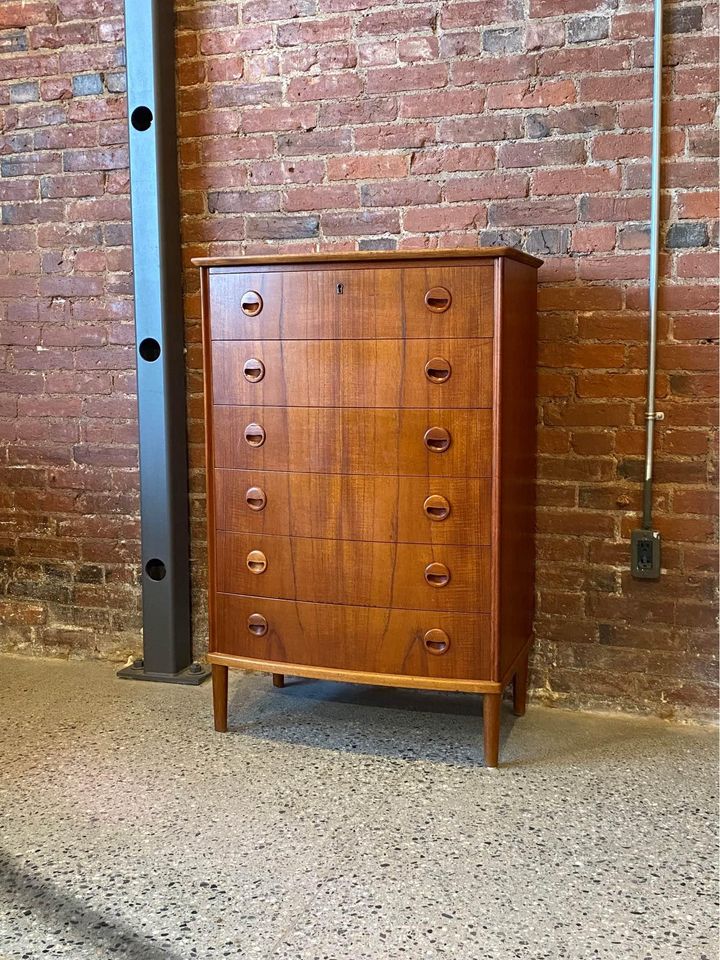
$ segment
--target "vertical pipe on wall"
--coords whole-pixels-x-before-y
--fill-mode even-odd
[[[643,516],[642,525],[644,529],[652,529],[652,499],[655,421],[659,418],[655,408],[658,302],[658,282],[660,231],[660,178],[661,156],[662,104],[663,5],[662,0],[655,0],[654,9],[653,72],[653,108],[651,162],[651,202],[650,235],[648,366],[646,422],[646,444],[643,498]]]
[[[643,507],[641,527],[631,532],[631,573],[635,578],[657,580],[661,574],[661,537],[659,532],[652,529],[654,446],[655,421],[663,419],[663,414],[656,411],[656,366],[657,344],[659,249],[660,243],[660,181],[662,114],[662,71],[663,7],[662,0],[654,0],[653,78],[653,115],[651,161],[651,194],[648,349],[647,401],[645,417],[646,427],[646,444],[643,486]]]
[[[183,318],[175,98],[174,5],[166,0],[125,0],[129,135],[139,437],[142,558],[143,658],[118,673],[125,678],[190,683],[199,683],[209,671],[192,662],[190,620],[189,529]]]

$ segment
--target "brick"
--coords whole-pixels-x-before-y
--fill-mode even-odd
[[[494,226],[515,226],[569,224],[577,221],[577,207],[574,198],[563,198],[558,200],[544,201],[512,201],[491,203],[488,209],[489,223]]]
[[[394,68],[372,68],[367,71],[367,77],[365,89],[367,94],[379,94],[393,93],[399,91],[429,89],[443,87],[447,81],[447,68],[443,63],[418,65],[413,67],[405,66]]]
[[[471,0],[471,2],[458,2],[447,4],[441,13],[441,24],[444,29],[492,25],[497,22],[522,19],[523,15],[523,8],[520,0]]]
[[[528,190],[528,178],[522,175],[516,176],[509,176],[492,173],[488,173],[468,178],[454,178],[447,181],[444,191],[445,197],[449,202],[491,199],[501,199],[527,196]]]
[[[483,38],[483,50],[493,54],[507,54],[517,52],[523,48],[524,32],[521,27],[508,27],[510,28],[490,29],[484,31]]]
[[[527,81],[519,81],[515,83],[493,85],[489,88],[487,99],[487,105],[489,109],[534,108],[565,105],[574,102],[576,98],[575,83],[571,80],[561,80],[556,82],[552,81],[543,81],[532,84]]]
[[[580,140],[567,140],[565,141],[533,142],[528,143],[502,144],[499,150],[499,158],[502,165],[508,168],[519,167],[529,167],[556,166],[570,164],[582,164],[585,159],[585,146]]]
[[[695,222],[683,221],[671,225],[666,233],[665,244],[667,248],[679,248],[702,247],[707,245],[709,241],[707,225],[702,222]]]
[[[317,5],[316,0],[246,0],[241,9],[242,19],[247,22],[286,20],[298,17],[308,17],[317,13]]]
[[[274,217],[259,217],[249,219],[247,223],[247,235],[251,238],[274,239],[298,239],[317,236],[319,228],[319,221],[317,217],[308,216],[298,217],[278,216]]]
[[[303,102],[310,100],[333,99],[358,97],[362,88],[362,82],[357,75],[347,73],[334,75],[328,74],[315,78],[294,78],[289,84],[287,94],[290,100]]]
[[[607,17],[595,16],[579,16],[569,20],[567,24],[567,41],[572,44],[587,43],[606,39],[609,35],[609,21]]]
[[[686,33],[702,30],[702,8],[700,5],[691,7],[684,7],[676,9],[669,9],[664,11],[663,22],[663,30],[667,33]]]
[[[370,154],[333,158],[328,161],[327,172],[329,180],[344,180],[377,179],[403,177],[407,174],[408,162],[407,157],[393,154]]]

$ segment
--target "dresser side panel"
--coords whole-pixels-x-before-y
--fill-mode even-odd
[[[495,562],[497,566],[497,621],[499,649],[499,679],[504,677],[532,635],[535,598],[535,518],[537,391],[537,272],[535,268],[513,260],[502,260],[499,329],[496,334],[499,368],[496,453],[497,515]]]

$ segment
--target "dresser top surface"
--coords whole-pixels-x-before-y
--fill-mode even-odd
[[[398,251],[355,251],[328,253],[280,254],[254,255],[230,257],[199,257],[191,259],[193,264],[200,267],[236,267],[291,264],[350,263],[376,263],[404,261],[411,262],[418,261],[498,259],[502,258],[515,260],[534,267],[542,266],[543,261],[513,247],[497,246],[459,249],[414,250]]]

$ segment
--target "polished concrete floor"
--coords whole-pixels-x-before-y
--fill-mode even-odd
[[[209,689],[117,681],[111,664],[2,657],[0,663],[0,958],[161,960],[232,957],[244,960],[384,960],[442,958],[481,960],[717,958],[717,735],[713,729],[534,708],[521,721],[504,711],[501,769],[483,768],[479,698],[297,681],[277,691],[266,677],[232,676],[230,734],[212,733]]]

